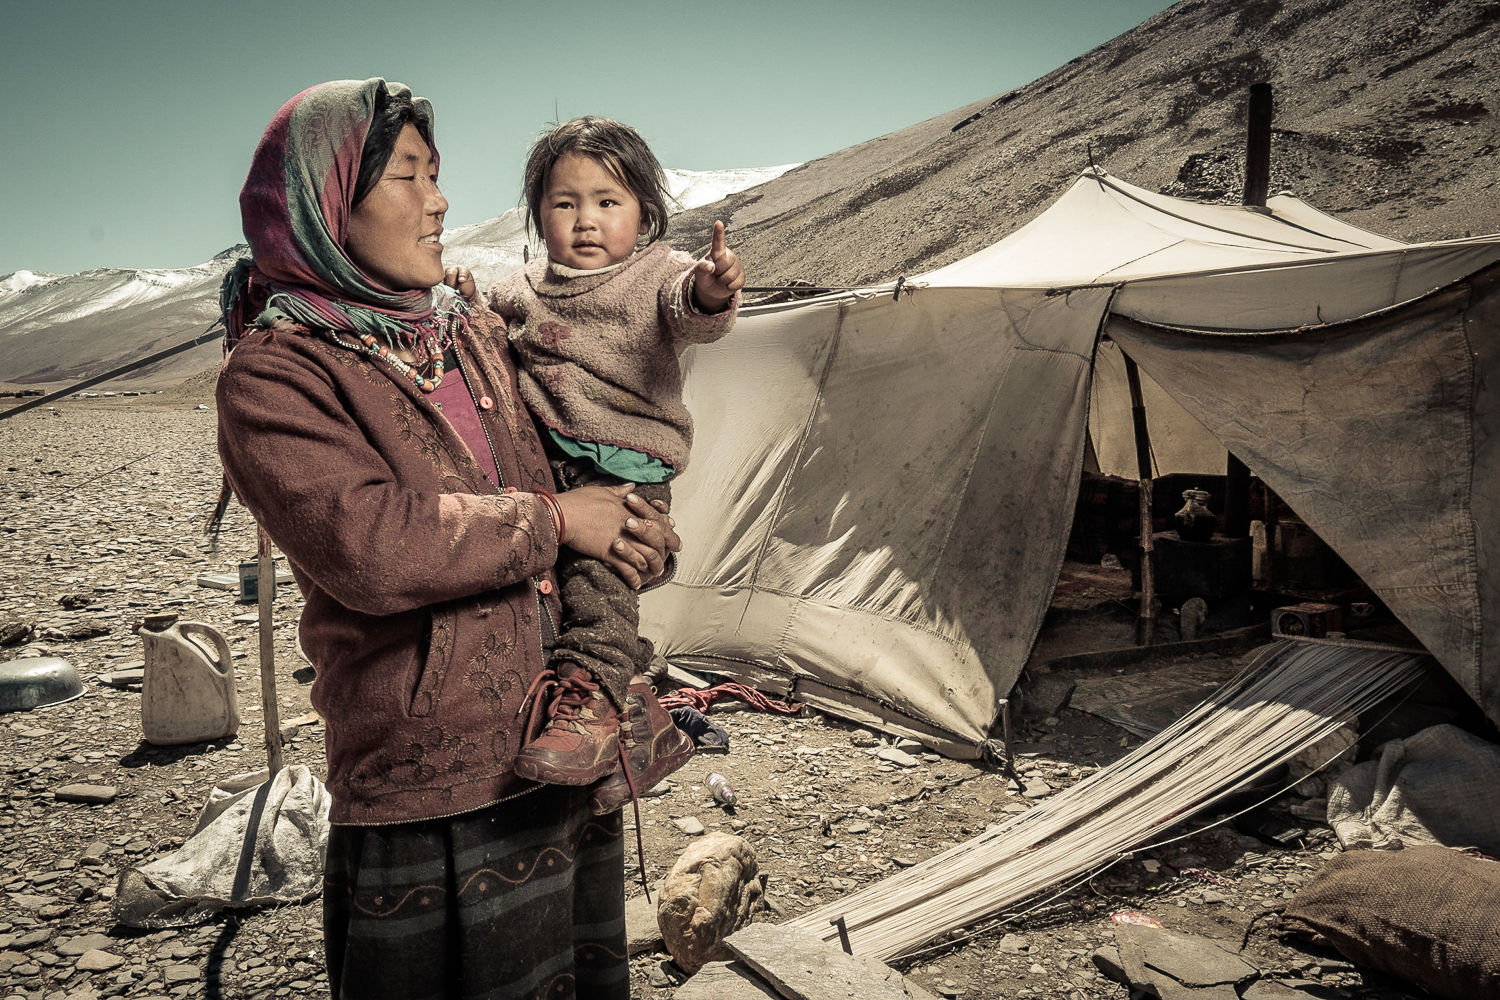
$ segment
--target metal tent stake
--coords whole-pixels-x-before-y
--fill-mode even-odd
[[[273,778],[284,765],[280,728],[275,671],[274,650],[273,610],[276,586],[274,561],[271,552],[271,541],[264,530],[257,525],[258,541],[257,597],[259,616],[259,649],[262,709],[269,774]]]

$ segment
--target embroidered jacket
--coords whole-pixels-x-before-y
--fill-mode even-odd
[[[218,381],[219,452],[235,493],[286,555],[306,601],[300,631],[304,651],[317,667],[311,700],[325,722],[333,823],[382,824],[459,814],[491,803],[524,786],[510,771],[520,740],[518,708],[542,665],[541,631],[561,619],[550,569],[557,556],[556,532],[544,501],[530,490],[554,488],[541,448],[517,391],[499,318],[480,307],[471,311],[472,332],[456,345],[462,366],[445,377],[467,379],[504,483],[521,491],[504,495],[485,477],[465,443],[420,391],[370,358],[304,333],[252,333],[231,352]]]
[[[573,439],[622,446],[654,456],[680,472],[687,466],[692,437],[692,420],[682,398],[683,377],[678,359],[687,345],[717,341],[731,329],[739,303],[738,293],[721,313],[702,314],[691,304],[689,283],[695,260],[658,242],[611,271],[577,277],[558,276],[544,256],[498,282],[487,294],[489,305],[506,320],[519,366],[521,397],[539,421]]]

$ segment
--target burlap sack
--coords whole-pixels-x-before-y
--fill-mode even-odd
[[[1352,851],[1334,858],[1289,902],[1281,916],[1290,926],[1320,932],[1350,961],[1408,980],[1441,997],[1459,1000],[1500,997],[1500,863],[1464,855],[1444,847],[1418,847],[1400,851]]]

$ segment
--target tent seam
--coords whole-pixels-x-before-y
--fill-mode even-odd
[[[848,301],[841,301],[838,306],[838,315],[830,346],[813,400],[798,439],[796,450],[778,487],[767,524],[766,532],[761,541],[748,575],[746,603],[737,628],[742,625],[755,594],[760,589],[757,580],[776,525],[781,515],[790,481],[799,466],[807,444],[815,418],[823,402],[826,385],[839,351],[848,309]],[[780,653],[786,638],[785,628],[778,640],[776,652]]]

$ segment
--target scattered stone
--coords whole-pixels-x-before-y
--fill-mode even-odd
[[[144,678],[144,661],[134,661],[99,675],[98,679],[101,683],[122,690],[137,689],[142,686]]]
[[[50,929],[43,928],[17,936],[11,945],[18,949],[27,949],[39,944],[44,943],[50,939],[51,933]]]
[[[1032,799],[1044,798],[1052,794],[1052,787],[1045,781],[1034,778],[1027,778],[1022,794],[1025,798]]]
[[[908,753],[895,747],[884,747],[876,751],[875,756],[881,760],[905,768],[915,767],[920,764],[920,760]]]
[[[858,748],[867,749],[878,747],[881,744],[879,738],[873,733],[867,730],[861,729],[857,729],[852,732],[850,736],[850,741],[853,746]]]
[[[729,959],[730,955],[723,945],[724,938],[745,924],[760,902],[765,890],[759,877],[755,849],[741,837],[716,831],[687,848],[664,880],[656,916],[667,949],[677,963],[690,975],[710,961]]]
[[[672,822],[681,832],[689,836],[697,836],[701,835],[705,832],[705,828],[701,821],[694,817],[676,817]]]
[[[1130,980],[1122,964],[1118,950],[1108,946],[1102,946],[1091,953],[1090,959],[1094,966],[1107,978],[1114,982],[1122,984],[1129,984]]]
[[[99,933],[94,933],[63,940],[56,947],[57,953],[67,956],[80,956],[89,951],[94,950],[102,951],[114,945],[116,941],[107,935]]]
[[[124,959],[112,953],[97,949],[93,949],[83,953],[76,964],[77,969],[88,972],[99,972],[108,971],[124,964]]]
[[[774,986],[784,996],[805,998],[809,1000],[833,1000],[854,997],[864,1000],[913,1000],[932,996],[908,981],[900,973],[874,958],[846,954],[834,945],[807,934],[771,924],[757,923],[730,936],[725,943],[733,954]]]
[[[51,896],[13,892],[9,894],[12,903],[17,907],[24,910],[38,911],[42,908],[56,903],[56,898]]]
[[[187,982],[195,982],[202,978],[201,973],[197,966],[186,964],[175,964],[167,967],[164,971],[164,979],[167,985],[171,986]]]
[[[28,640],[34,634],[34,623],[18,620],[7,620],[0,623],[0,646],[8,646],[17,645]]]
[[[627,954],[632,955],[659,950],[663,945],[663,937],[657,918],[658,902],[654,899],[647,899],[644,895],[627,900],[625,910]],[[656,891],[660,896],[660,887]]]
[[[673,994],[674,1000],[782,1000],[781,995],[743,963],[736,962],[710,962],[696,973]]]
[[[115,801],[119,791],[116,786],[78,783],[61,786],[54,790],[54,796],[59,801],[93,804],[107,804]]]
[[[1156,994],[1162,1000],[1191,997],[1197,1000],[1228,1000],[1239,997],[1234,987],[1249,982],[1259,976],[1259,971],[1236,955],[1208,939],[1133,923],[1119,923],[1114,928],[1122,967],[1132,987]]]
[[[668,988],[674,986],[679,980],[670,972],[671,962],[665,960],[660,962],[653,964],[648,975],[649,984],[657,988]]]
[[[68,641],[82,641],[99,637],[109,634],[110,628],[102,623],[90,621],[77,623],[59,632],[59,638]]]
[[[1031,943],[1024,937],[1014,933],[1006,933],[1000,940],[997,945],[998,950],[1006,954],[1020,954],[1029,950]]]

